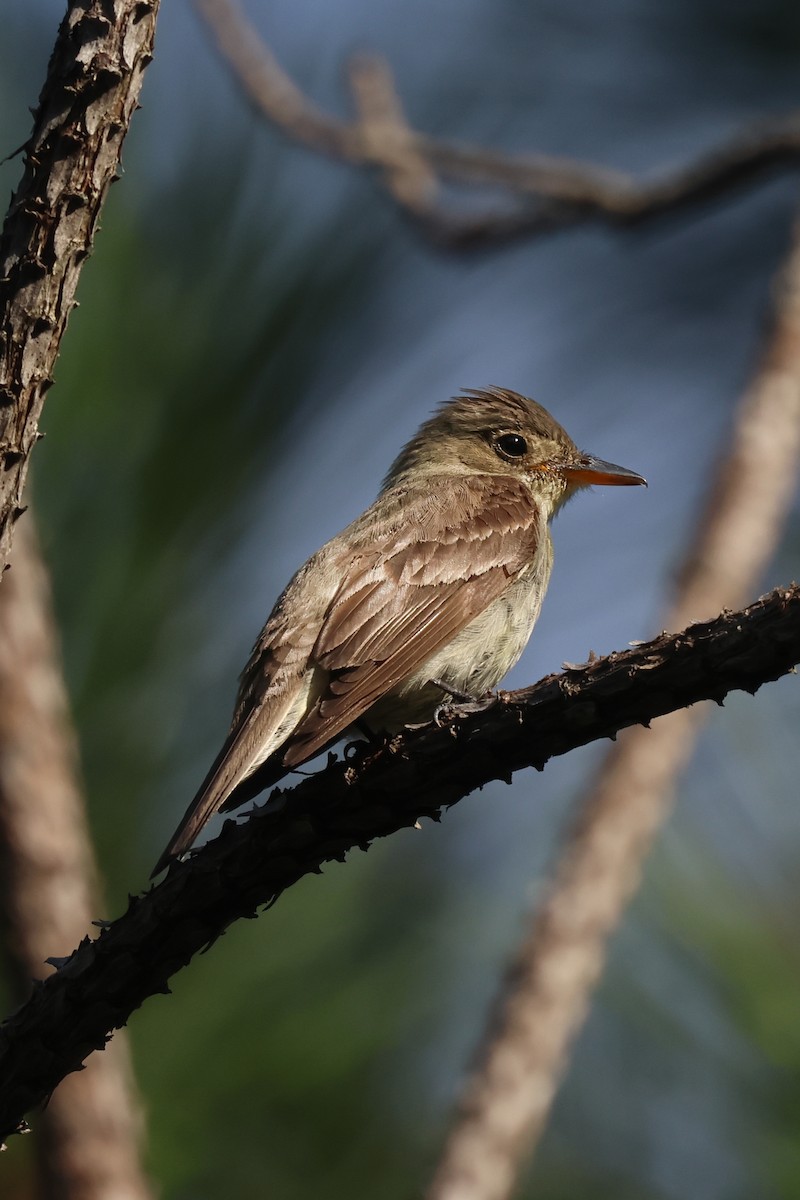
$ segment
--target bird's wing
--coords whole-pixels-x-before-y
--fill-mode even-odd
[[[534,556],[544,531],[535,502],[525,484],[508,476],[477,476],[457,478],[432,479],[403,496],[402,519],[391,521],[388,528],[374,530],[368,550],[350,560],[324,619],[310,659],[328,672],[328,684],[288,738],[282,757],[286,768],[301,764],[333,741],[380,698],[418,669],[496,599]]]
[[[424,663],[490,604],[534,557],[542,530],[536,504],[523,483],[506,476],[473,476],[455,480],[452,476],[428,479],[424,486],[402,487],[382,497],[384,516],[376,520],[373,508],[311,560],[288,587],[258,639],[244,672],[232,730],[154,871],[154,875],[188,848],[214,813],[236,806],[333,742],[375,702]],[[328,588],[331,597],[320,619],[304,620],[310,586]],[[315,563],[329,581],[321,585]],[[252,775],[257,790],[244,782]]]

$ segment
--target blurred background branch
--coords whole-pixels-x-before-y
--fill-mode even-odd
[[[92,923],[102,905],[78,773],[78,756],[61,669],[47,570],[41,558],[32,515],[29,511],[17,526],[11,569],[0,590],[0,893],[7,960],[14,977],[18,1003],[30,995],[32,981],[47,977],[47,959],[65,954],[92,931]],[[139,1161],[143,1117],[133,1078],[127,1039],[124,1032],[101,1054],[94,1055],[82,1071],[64,1080],[55,1090],[33,1126],[41,1200],[147,1200],[154,1196]]]
[[[791,113],[753,126],[691,164],[645,183],[621,172],[579,161],[542,155],[512,156],[484,147],[447,142],[418,133],[407,123],[387,60],[364,54],[351,59],[346,70],[358,117],[350,123],[332,116],[317,107],[290,78],[235,0],[193,0],[222,55],[254,109],[289,137],[314,151],[358,167],[373,168],[388,194],[424,235],[436,244],[456,251],[524,237],[533,237],[594,219],[625,227],[716,199],[735,189],[755,182],[778,167],[795,169],[800,158],[800,115]],[[468,215],[443,202],[439,179],[507,191],[507,202],[489,211]]]
[[[605,963],[606,945],[641,877],[643,862],[676,794],[676,784],[709,711],[693,706],[657,720],[651,730],[633,728],[620,735],[581,802],[546,894],[511,961],[491,1015],[430,1188],[428,1200],[505,1200],[518,1186],[520,1172],[541,1136],[574,1038],[587,1011],[591,994]],[[673,630],[743,601],[774,554],[793,500],[800,454],[800,227],[797,223],[792,247],[776,281],[773,310],[760,364],[738,410],[729,442],[681,565],[674,599],[661,619],[664,628]]]

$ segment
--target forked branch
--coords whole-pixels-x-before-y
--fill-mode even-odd
[[[618,226],[629,226],[708,202],[756,181],[777,168],[794,168],[800,161],[800,114],[792,113],[745,128],[726,143],[683,167],[647,181],[591,163],[540,154],[507,155],[487,147],[440,140],[414,130],[408,124],[387,62],[376,56],[359,56],[348,63],[347,74],[357,116],[349,122],[321,110],[293,81],[244,14],[237,0],[195,0],[195,5],[244,94],[257,112],[285,135],[313,151],[362,169],[372,169],[389,196],[431,242],[455,251],[479,247],[516,238],[538,236],[594,219]],[[506,201],[480,213],[461,211],[442,198],[442,183],[505,191]]]

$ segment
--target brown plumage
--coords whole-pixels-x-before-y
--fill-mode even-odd
[[[548,521],[574,490],[591,483],[640,484],[643,477],[581,453],[560,425],[538,404],[516,393],[495,388],[468,393],[443,405],[399,453],[374,504],[307,561],[284,590],[259,637],[243,674],[232,727],[221,751],[153,873],[186,850],[215,811],[232,809],[332,744],[356,722],[374,731],[395,731],[406,723],[429,719],[448,691],[478,695],[496,686],[522,652],[539,612],[553,561]]]

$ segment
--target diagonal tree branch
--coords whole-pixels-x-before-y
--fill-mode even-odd
[[[594,164],[546,155],[507,155],[485,147],[443,141],[412,130],[405,119],[388,64],[375,56],[358,56],[347,67],[357,116],[349,122],[328,114],[313,103],[289,77],[241,9],[238,0],[195,0],[195,6],[209,29],[217,47],[252,106],[285,135],[313,151],[360,168],[372,168],[395,203],[434,244],[459,251],[517,238],[541,235],[590,220],[601,220],[617,226],[628,226],[711,201],[758,180],[778,168],[795,168],[800,161],[800,115],[794,113],[754,125],[686,167],[647,181]],[[440,181],[507,191],[507,203],[482,213],[464,213],[442,202]]]
[[[506,974],[427,1196],[429,1200],[505,1200],[514,1191],[521,1169],[542,1135],[572,1041],[586,1014],[591,993],[604,965],[607,942],[639,880],[645,856],[670,807],[675,781],[690,755],[706,711],[683,709],[658,722],[651,732],[631,728],[611,750],[583,800],[545,900],[533,917]],[[680,572],[676,596],[664,621],[673,630],[693,619],[739,603],[758,580],[776,545],[794,494],[800,446],[800,222],[792,249],[774,288],[774,309],[761,363],[737,413],[733,435]]]
[[[138,102],[143,73],[151,58],[159,0],[71,0],[58,34],[25,156],[24,175],[11,203],[0,240],[0,494],[0,571],[7,563],[14,521],[18,518],[30,452],[38,436],[38,421],[74,299],[81,269],[90,252],[101,208],[118,168],[123,141]]]
[[[335,762],[288,793],[277,790],[270,805],[257,810],[243,826],[227,822],[219,838],[171,869],[163,882],[132,902],[126,914],[104,928],[95,942],[86,940],[0,1029],[0,1138],[17,1130],[25,1112],[41,1101],[64,1075],[76,1069],[150,995],[168,990],[168,979],[239,917],[252,916],[300,878],[374,839],[413,825],[424,814],[437,820],[442,810],[492,780],[530,765],[541,768],[551,757],[705,698],[720,701],[733,688],[752,690],[790,670],[800,659],[800,585],[778,590],[742,612],[729,614],[548,678],[530,688],[454,709],[443,728],[434,725],[402,734],[377,753],[369,747],[347,762]]]

